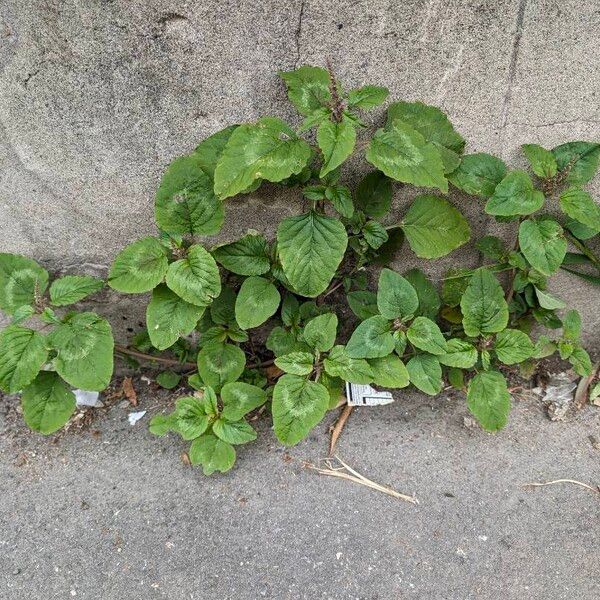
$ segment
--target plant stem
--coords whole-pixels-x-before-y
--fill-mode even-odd
[[[181,362],[175,359],[171,359],[152,355],[138,351],[129,349],[123,346],[115,345],[115,352],[150,362],[158,362],[165,365],[174,366],[179,366],[191,369],[197,370],[197,366],[196,363],[185,362]],[[274,364],[274,359],[270,359],[268,360],[256,363],[251,363],[246,366],[248,369],[266,367]]]
[[[566,232],[567,238],[586,256],[590,259],[596,268],[600,271],[600,258],[586,245],[580,240],[568,232]]]

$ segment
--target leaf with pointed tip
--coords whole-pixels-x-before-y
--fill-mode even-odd
[[[279,292],[273,283],[262,277],[248,277],[242,284],[238,293],[235,304],[235,311],[236,321],[242,329],[248,329],[257,327],[269,319],[278,309],[281,299]]]
[[[504,376],[496,371],[485,371],[477,374],[469,383],[467,394],[467,403],[469,409],[485,430],[494,431],[501,429],[505,426],[511,406],[510,396]]]
[[[49,275],[46,270],[41,267],[34,261],[28,258],[18,255],[6,253],[0,253],[0,309],[11,315],[22,306],[35,304],[36,294],[41,297],[47,288]]]
[[[387,319],[395,319],[401,317],[406,317],[415,314],[418,308],[418,296],[413,286],[403,277],[397,273],[387,268],[381,271],[378,284],[377,300],[377,304],[380,314]]]
[[[476,364],[478,356],[476,348],[470,342],[456,338],[454,338],[447,341],[447,349],[445,353],[437,356],[440,363],[446,366],[463,369],[468,369],[472,367]]]
[[[534,189],[530,176],[524,171],[517,170],[511,172],[503,178],[501,182],[496,186],[494,193],[488,201],[485,207],[485,212],[491,215],[503,216],[528,215],[537,211],[543,206],[545,201],[543,193],[538,190]]]
[[[536,144],[524,144],[522,147],[524,153],[528,160],[535,175],[541,178],[547,179],[555,176],[557,172],[558,168],[556,159],[552,152]]]
[[[257,435],[255,431],[250,424],[243,420],[240,420],[233,422],[220,418],[213,423],[212,428],[213,433],[223,441],[233,445],[238,445],[247,443],[256,439]]]
[[[222,201],[215,196],[213,179],[205,172],[197,152],[190,155],[179,157],[169,165],[162,178],[161,183],[156,195],[155,210],[156,221],[160,229],[171,235],[213,235],[220,231],[224,221],[224,211]]]
[[[526,219],[520,224],[518,237],[521,252],[533,267],[545,275],[550,275],[558,270],[565,256],[567,248],[567,242],[564,236],[562,227],[553,219],[549,217],[542,217],[534,219]]]
[[[326,289],[334,275],[344,255],[347,245],[347,234],[344,225],[337,219],[311,211],[303,215],[284,219],[279,225],[277,233],[278,251],[283,271],[296,292],[302,296],[316,297]]]
[[[249,233],[234,242],[218,246],[212,249],[212,253],[217,262],[224,266],[227,270],[239,275],[250,276],[262,275],[270,270],[270,262],[268,245],[264,237],[260,234]]]
[[[377,358],[385,356],[391,353],[394,349],[394,340],[392,336],[390,320],[380,315],[376,315],[360,323],[353,333],[346,347],[347,354],[352,358]]]
[[[600,206],[597,205],[590,194],[578,187],[573,187],[562,193],[559,200],[562,211],[573,219],[596,232],[600,231]]]
[[[264,390],[254,385],[243,382],[232,382],[224,385],[221,391],[221,397],[223,404],[222,417],[230,421],[237,421],[241,419],[248,413],[264,404],[267,399],[267,395]]]
[[[486,198],[491,197],[494,193],[496,186],[502,181],[506,174],[506,167],[503,161],[498,158],[486,153],[476,153],[463,156],[460,165],[451,173],[447,176],[449,180],[454,186],[468,194]]]
[[[503,291],[497,279],[488,269],[482,267],[475,270],[463,295],[460,304],[463,317],[463,325],[465,333],[470,337],[499,332],[505,328],[508,322],[508,306],[505,300]]]
[[[286,374],[279,378],[273,390],[272,409],[274,430],[277,437],[283,444],[291,446],[304,439],[315,426],[322,420],[327,410],[330,398],[327,388],[320,384],[295,375]]]
[[[388,234],[384,226],[377,221],[369,220],[362,229],[362,231],[365,240],[370,247],[374,249],[380,248],[388,239]]]
[[[548,310],[552,310],[561,309],[565,307],[565,303],[561,300],[553,296],[547,292],[535,287],[536,296],[541,307]]]
[[[240,125],[231,135],[217,164],[214,175],[214,192],[221,199],[233,196],[245,191],[258,180],[277,182],[299,173],[308,163],[311,157],[311,147],[296,135],[294,131],[280,119],[265,116],[255,124]]]
[[[532,342],[527,334],[518,330],[508,328],[498,333],[494,345],[494,350],[499,360],[507,365],[511,365],[523,362],[532,356],[535,348]]]
[[[331,349],[334,345],[337,333],[338,319],[334,313],[326,313],[313,318],[306,323],[303,333],[304,341],[312,348],[320,352],[325,352]]]
[[[21,400],[24,420],[30,428],[45,435],[51,434],[61,428],[69,419],[75,410],[76,406],[75,395],[55,372],[43,371],[38,374],[36,378],[23,392]]]
[[[108,283],[111,288],[124,293],[141,293],[149,291],[162,282],[167,272],[168,266],[167,250],[156,237],[145,237],[125,247],[117,256],[109,272]]]
[[[65,322],[57,326],[48,337],[48,343],[57,353],[54,363],[57,372],[66,381],[74,387],[92,391],[100,391],[106,388],[110,382],[113,370],[113,356],[114,344],[111,327],[106,320],[91,312],[73,313]]]
[[[331,100],[331,95],[329,87],[330,83],[330,77],[328,72],[324,69],[305,65],[293,71],[285,72],[278,72],[279,76],[283,79],[287,87],[289,99],[294,105],[300,114],[307,116],[319,109],[328,105]]]
[[[413,346],[434,355],[441,355],[446,353],[448,349],[445,339],[440,329],[436,323],[424,316],[418,316],[411,324],[407,331],[407,337]]]
[[[400,121],[395,121],[384,129],[377,130],[367,151],[366,158],[372,164],[386,175],[398,181],[426,187],[436,187],[444,192],[448,192],[448,183],[444,176],[444,165],[439,150],[433,143],[427,142],[423,136],[413,128]]]
[[[293,353],[286,354],[275,359],[275,365],[285,372],[294,375],[308,375],[313,371],[314,365],[314,359],[313,355],[307,352],[291,352]]]
[[[188,455],[192,465],[202,465],[204,475],[210,475],[217,471],[224,473],[230,470],[235,463],[236,457],[236,453],[234,447],[230,444],[221,440],[212,434],[206,434],[192,441]]]
[[[210,343],[202,348],[198,354],[197,363],[200,376],[205,384],[210,386],[218,392],[224,384],[236,381],[243,372],[246,362],[246,358],[244,352],[237,346],[231,344],[221,343]]]
[[[413,251],[419,258],[438,258],[446,255],[467,242],[470,238],[470,227],[463,215],[449,202],[442,198],[431,195],[421,195],[416,198],[406,214],[401,226]]]
[[[9,393],[16,393],[20,391],[33,381],[48,358],[48,351],[45,337],[36,331],[16,325],[12,325],[5,328],[0,334],[0,389]]]
[[[185,258],[180,259],[169,265],[166,276],[166,284],[170,289],[187,302],[199,306],[208,306],[214,298],[218,297],[221,291],[221,284],[219,271],[214,259],[201,245],[196,244],[189,247]]]
[[[87,276],[73,276],[69,275],[55,280],[51,285],[49,291],[51,303],[55,306],[64,306],[75,303],[98,291],[104,287],[104,281],[95,277]]]
[[[414,314],[424,316],[434,320],[436,319],[441,305],[441,300],[438,292],[434,285],[425,275],[421,270],[415,268],[408,271],[404,274],[405,279],[410,283],[417,293],[418,301],[418,308]]]
[[[329,120],[323,121],[319,126],[317,132],[317,143],[323,155],[323,165],[321,169],[319,177],[322,178],[342,164],[352,153],[356,142],[356,130],[354,124],[345,117],[340,123]]]
[[[563,144],[556,147],[551,151],[555,157],[558,165],[559,171],[567,173],[565,180],[570,184],[579,185],[585,184],[593,178],[597,170],[600,159],[600,143],[594,143],[582,141],[575,141]]]
[[[410,359],[406,365],[409,375],[410,381],[416,388],[429,395],[437,395],[441,390],[443,386],[442,371],[439,361],[435,356],[428,354],[420,354]]]
[[[193,331],[204,312],[205,308],[188,303],[172,291],[165,285],[159,285],[153,290],[151,299],[146,310],[146,321],[148,333],[152,345],[159,350],[164,350],[170,347],[181,337],[187,336]]]
[[[373,372],[373,376],[372,381],[377,385],[392,389],[403,388],[409,385],[409,374],[406,367],[400,358],[392,354],[384,357],[373,359],[367,361]]]
[[[359,88],[351,90],[348,94],[348,106],[352,108],[357,108],[365,110],[369,110],[384,103],[389,94],[389,90],[384,87],[369,85]]]

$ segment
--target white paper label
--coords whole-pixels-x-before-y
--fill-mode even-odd
[[[378,391],[368,385],[362,385],[346,382],[346,392],[347,402],[349,406],[379,406],[389,404],[394,400],[390,391]]]

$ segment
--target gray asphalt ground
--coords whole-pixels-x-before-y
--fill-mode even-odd
[[[185,445],[173,437],[157,439],[146,430],[149,416],[167,407],[165,395],[140,383],[140,409],[149,413],[132,428],[122,401],[100,411],[88,427],[48,439],[27,432],[15,411],[15,398],[0,398],[0,598],[7,599],[261,599],[479,599],[598,599],[600,564],[600,495],[571,483],[524,489],[523,483],[568,478],[591,484],[600,484],[600,451],[593,444],[600,436],[600,409],[588,407],[563,422],[550,422],[534,397],[516,400],[508,429],[494,436],[464,424],[467,408],[458,396],[434,399],[407,393],[387,407],[355,409],[338,445],[339,455],[349,464],[372,479],[419,498],[417,507],[347,481],[321,476],[303,465],[326,456],[329,425],[335,420],[334,412],[306,441],[289,450],[275,441],[267,418],[257,422],[260,440],[239,450],[237,466],[229,474],[207,477],[180,461]]]

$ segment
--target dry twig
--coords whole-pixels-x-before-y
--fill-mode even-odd
[[[377,483],[365,477],[350,467],[337,456],[333,457],[343,466],[339,467],[334,467],[330,459],[326,459],[324,462],[327,468],[320,468],[310,463],[306,463],[307,467],[322,475],[335,477],[347,480],[367,487],[398,499],[414,504],[419,504],[418,500],[413,496],[409,496],[398,492],[390,488]]]

